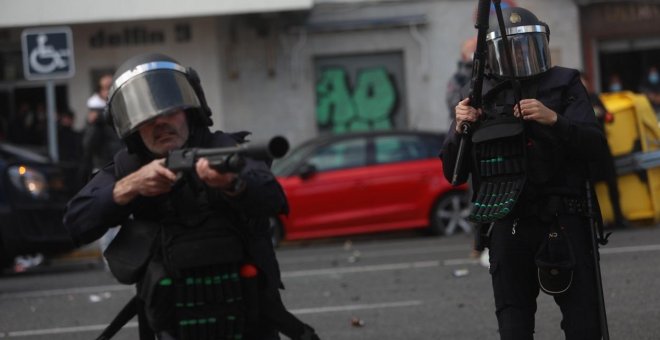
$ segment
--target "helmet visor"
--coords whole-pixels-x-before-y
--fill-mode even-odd
[[[134,132],[143,123],[157,116],[171,113],[177,110],[184,110],[192,108],[200,108],[200,102],[194,90],[183,73],[176,71],[164,69],[155,70],[138,74],[124,82],[115,92],[110,99],[109,105],[116,131],[120,138],[124,138]]]
[[[551,64],[550,56],[546,34],[541,32],[517,34],[507,36],[510,48],[512,60],[512,66],[509,66],[506,60],[506,55],[504,42],[502,38],[498,37],[488,41],[488,61],[492,73],[501,76],[512,76],[518,78],[530,77],[546,71],[550,68]]]

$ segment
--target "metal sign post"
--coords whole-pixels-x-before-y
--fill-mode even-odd
[[[53,27],[51,28],[43,28],[27,29],[23,31],[21,36],[24,71],[25,78],[29,80],[46,80],[46,93],[48,128],[48,140],[49,154],[53,162],[59,161],[58,148],[56,106],[54,79],[63,79],[71,77],[75,74],[72,35],[69,27]]]

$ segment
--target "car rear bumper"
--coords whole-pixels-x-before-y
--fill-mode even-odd
[[[8,256],[15,256],[23,254],[37,253],[52,254],[66,251],[74,249],[73,243],[62,223],[63,209],[22,209],[0,214],[0,239],[3,252]]]

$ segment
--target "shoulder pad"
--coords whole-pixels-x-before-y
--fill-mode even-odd
[[[142,163],[137,155],[137,154],[128,152],[127,148],[123,148],[114,155],[115,172],[115,176],[119,179],[124,177],[129,174],[138,170],[142,165]]]
[[[236,132],[228,133],[235,141],[239,143],[243,143],[248,142],[247,137],[248,136],[252,133],[248,131],[240,131]]]
[[[577,77],[579,80],[579,72],[574,69],[556,66],[546,72],[543,76],[542,80],[539,85],[539,91],[549,89],[566,86],[573,82]]]

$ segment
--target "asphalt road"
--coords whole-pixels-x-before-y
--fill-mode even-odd
[[[428,237],[413,233],[396,233],[384,235],[286,244],[278,250],[286,290],[282,293],[286,304],[294,313],[317,329],[321,339],[498,339],[489,271],[469,258],[470,237],[463,235],[448,237]],[[132,287],[120,285],[99,265],[60,264],[22,274],[0,277],[0,338],[17,339],[64,339],[71,340],[95,338],[134,292]],[[602,249],[602,268],[611,339],[660,339],[660,229],[656,226],[615,232],[609,244]],[[560,313],[552,298],[541,293],[537,315],[536,339],[546,340],[563,338],[559,325]],[[134,319],[114,339],[136,339],[138,335]]]

